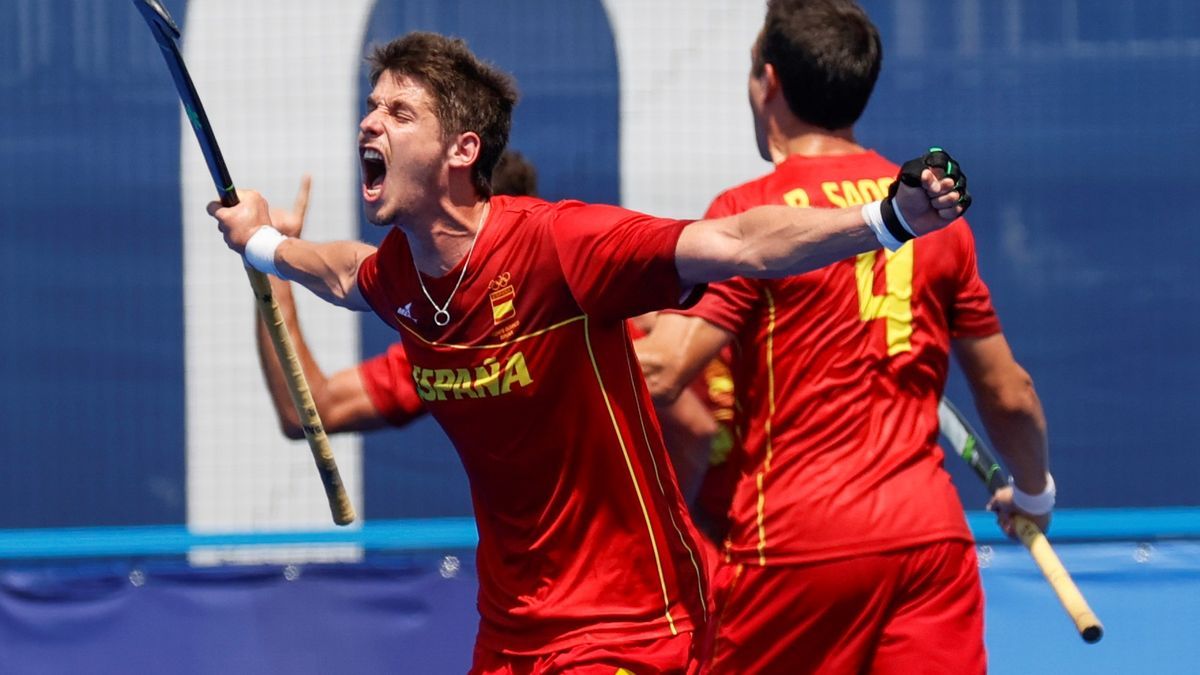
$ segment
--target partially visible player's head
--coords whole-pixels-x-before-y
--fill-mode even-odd
[[[868,102],[880,70],[882,59],[882,47],[878,31],[862,9],[853,0],[768,0],[766,18],[752,50],[751,99],[756,114],[756,124],[760,124],[761,109],[755,105],[756,87],[761,91],[769,77],[776,82],[792,115],[805,124],[832,131],[851,127],[860,117]],[[765,141],[763,131],[759,129],[760,151]]]
[[[491,182],[493,194],[500,195],[525,196],[537,196],[538,191],[537,182],[538,178],[536,168],[521,153],[514,150],[505,150],[501,156],[492,174]]]
[[[512,111],[518,97],[513,78],[476,57],[462,40],[432,33],[414,32],[375,48],[367,59],[373,91],[368,100],[368,111],[360,126],[360,150],[367,215],[375,223],[389,223],[399,214],[404,214],[421,192],[445,190],[443,171],[468,170],[471,185],[479,196],[490,197],[492,172],[508,140]]]

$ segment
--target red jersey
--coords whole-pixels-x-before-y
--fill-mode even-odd
[[[584,644],[605,644],[672,635],[698,628],[706,618],[706,591],[697,539],[676,484],[623,318],[680,304],[683,294],[675,263],[675,245],[686,221],[658,219],[615,207],[495,196],[462,282],[448,308],[451,320],[444,328],[434,324],[434,308],[423,294],[404,234],[394,229],[359,270],[358,286],[377,314],[401,333],[418,396],[455,444],[470,482],[478,529],[480,644],[504,653],[537,654]],[[465,261],[440,278],[422,277],[430,295],[440,302],[450,296]]]
[[[398,342],[392,344],[385,353],[372,358],[359,364],[359,373],[365,389],[374,407],[384,419],[394,426],[403,426],[426,412],[418,395],[412,377],[412,367],[402,344]]]
[[[733,498],[727,559],[754,564],[807,562],[878,552],[947,539],[971,539],[963,512],[937,446],[937,407],[947,376],[949,342],[952,337],[986,336],[1000,331],[987,288],[978,275],[972,235],[965,220],[911,242],[893,254],[880,249],[804,274],[777,280],[737,279],[714,285],[697,306],[688,311],[734,333],[737,346],[734,369],[742,470]],[[734,214],[762,204],[822,207],[857,205],[884,197],[898,167],[871,151],[847,156],[788,158],[768,175],[721,194],[709,209],[712,217]]]
[[[707,364],[690,386],[701,396],[717,424],[718,430],[712,441],[708,466],[692,506],[692,514],[700,529],[718,545],[725,539],[729,525],[728,514],[730,501],[738,480],[738,460],[741,456],[737,449],[739,442],[735,435],[735,401],[731,368],[732,350],[727,346]]]

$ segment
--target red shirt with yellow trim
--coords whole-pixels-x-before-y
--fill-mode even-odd
[[[949,341],[953,337],[987,336],[1001,331],[987,288],[978,275],[972,234],[963,220],[909,243],[893,254],[880,249],[804,274],[777,280],[737,279],[711,286],[704,298],[689,312],[734,333],[737,346],[734,375],[742,456],[740,477],[733,496],[727,558],[757,564],[809,562],[890,550],[946,539],[971,540],[962,509],[936,444],[938,432],[937,406],[947,377]],[[734,214],[762,204],[788,204],[799,207],[849,206],[882,198],[899,168],[872,151],[845,156],[788,158],[772,173],[721,194],[709,209],[710,217]]]
[[[364,361],[358,366],[360,377],[366,392],[377,412],[393,426],[404,426],[426,412],[414,385],[412,377],[412,367],[402,344],[398,342],[392,344],[385,353]]]
[[[435,326],[433,308],[422,292],[404,233],[394,229],[360,268],[357,285],[380,317],[400,332],[418,395],[455,445],[470,481],[478,529],[480,643],[496,651],[521,654],[547,653],[580,644],[608,644],[675,634],[697,628],[706,620],[706,589],[697,537],[678,490],[623,319],[653,310],[679,306],[683,293],[674,260],[675,243],[687,222],[654,218],[615,207],[517,197],[494,197],[461,285],[449,304],[450,323]],[[430,295],[440,303],[452,294],[462,263],[440,278],[422,277]]]

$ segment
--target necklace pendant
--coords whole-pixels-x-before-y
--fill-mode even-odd
[[[450,321],[450,315],[447,309],[440,309],[435,312],[433,319],[435,324],[439,327],[445,327]]]

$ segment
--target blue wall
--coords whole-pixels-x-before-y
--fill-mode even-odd
[[[451,674],[467,671],[476,625],[476,571],[469,551],[447,551],[447,555],[373,556],[360,565],[272,567],[192,568],[167,562],[119,563],[0,570],[0,668],[8,675],[171,673],[181,675],[221,673],[357,674],[392,673]],[[1200,611],[1194,599],[1200,591],[1200,543],[1164,542],[1152,546],[1127,542],[1060,545],[1056,547],[1106,628],[1101,642],[1086,645],[1022,547],[1010,544],[981,550],[990,672],[996,675],[1077,673],[1182,675],[1194,673],[1200,650],[1193,635]]]
[[[1188,289],[1200,236],[1191,211],[1197,173],[1189,156],[1200,144],[1200,4],[1184,0],[944,2],[871,0],[865,3],[883,32],[886,54],[882,83],[859,129],[861,141],[899,159],[913,154],[928,140],[950,147],[968,168],[978,199],[971,215],[979,240],[980,262],[1017,355],[1035,377],[1050,420],[1054,465],[1064,507],[1195,505],[1200,458],[1189,422],[1200,412],[1200,303]],[[0,180],[8,189],[0,220],[0,408],[4,416],[0,528],[167,523],[184,522],[184,365],[179,167],[179,105],[165,67],[140,18],[127,3],[0,0]],[[619,202],[618,68],[611,29],[600,0],[565,4],[551,0],[379,2],[367,43],[421,27],[462,35],[480,53],[515,74],[523,92],[511,144],[536,162],[544,197]],[[367,437],[365,465],[366,516],[374,519],[468,514],[470,507],[461,468],[440,431],[425,420],[411,429]],[[380,352],[395,336],[370,316],[364,320],[364,354]],[[976,480],[950,462],[971,508],[984,501]],[[961,381],[954,380],[949,393],[962,404],[970,399]],[[181,0],[167,4],[179,22],[187,16]]]
[[[882,32],[886,57],[876,95],[860,128],[860,139],[894,157],[909,157],[924,138],[950,148],[967,168],[977,199],[970,216],[978,241],[980,265],[1018,358],[1033,375],[1048,416],[1060,507],[1197,504],[1197,493],[1190,477],[1200,473],[1200,455],[1189,425],[1200,411],[1200,302],[1190,289],[1200,238],[1190,207],[1198,174],[1192,156],[1200,144],[1200,3],[1164,0],[1073,3],[1024,0],[1004,3],[864,2]],[[923,12],[928,36],[917,45],[905,46],[900,12]],[[968,489],[967,505],[980,506],[984,495],[967,472],[950,463]],[[969,401],[966,386],[956,380],[950,390],[953,399]],[[977,24],[964,7],[969,4],[980,10]]]
[[[0,220],[0,404],[5,425],[0,450],[4,489],[0,492],[0,527],[180,522],[184,517],[184,432],[182,258],[178,143],[161,143],[154,139],[179,137],[179,103],[165,65],[141,17],[129,3],[23,2],[0,0],[0,182],[6,189]],[[185,7],[182,1],[165,3],[181,21]]]

